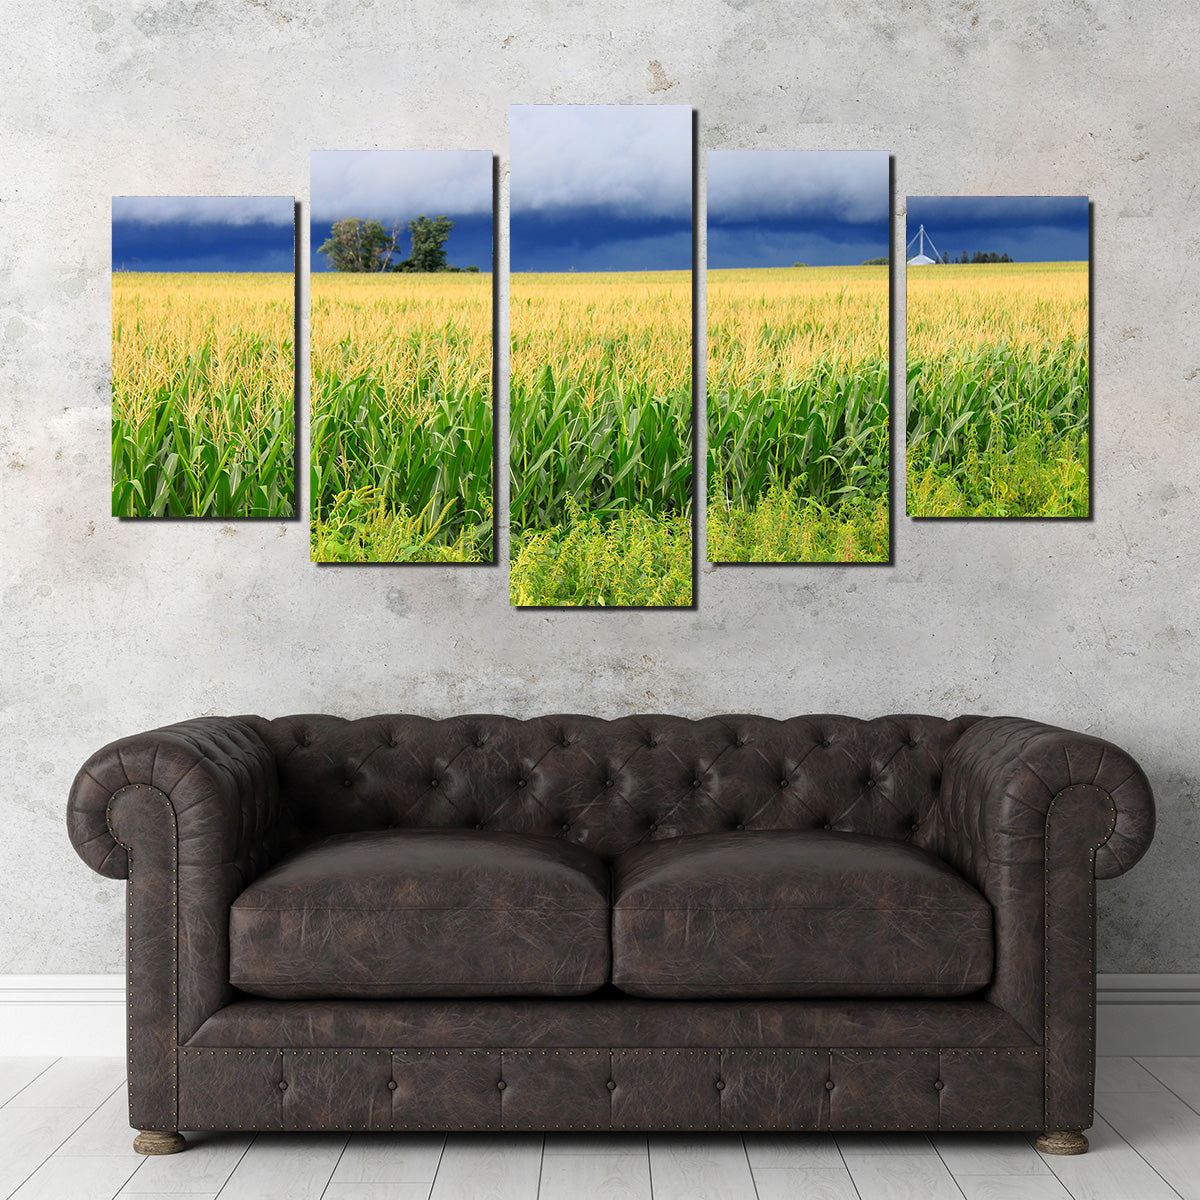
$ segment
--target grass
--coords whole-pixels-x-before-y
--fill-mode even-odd
[[[708,559],[716,562],[888,561],[889,408],[888,391],[888,270],[887,266],[792,269],[716,270],[708,274]]]
[[[777,486],[768,489],[752,507],[709,508],[707,531],[709,558],[715,562],[814,563],[887,562],[889,543],[889,513],[888,498],[847,500],[832,510],[812,500],[800,498],[794,490]]]
[[[471,539],[467,530],[461,530],[456,538],[449,540],[441,534],[450,505],[440,513],[433,512],[431,505],[416,514],[393,506],[381,492],[366,487],[338,495],[323,520],[313,523],[311,533],[312,562],[484,562],[489,560]],[[490,551],[490,539],[485,549]]]
[[[384,275],[316,274],[311,277],[311,472],[313,519],[310,534],[313,561],[419,562],[438,561],[487,562],[492,559],[492,281],[489,273]]]
[[[1087,262],[928,267],[910,270],[908,277],[907,460],[908,514],[920,517],[1084,517],[1088,515],[1089,377]]]
[[[691,276],[687,271],[574,275],[516,274],[511,277],[510,441],[512,554],[510,573],[510,602],[522,605],[675,605],[691,603]]]
[[[294,450],[293,278],[291,274],[114,272],[113,276],[112,423],[113,516],[131,517],[285,518],[294,515]]]
[[[692,524],[686,516],[653,517],[637,509],[620,510],[606,520],[586,513],[568,501],[566,520],[542,532],[527,532],[513,539],[510,569],[512,604],[554,606],[633,606],[670,607],[692,604]]]

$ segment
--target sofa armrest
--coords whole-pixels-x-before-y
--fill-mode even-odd
[[[93,754],[78,772],[69,796],[67,826],[75,850],[96,872],[114,879],[129,876],[129,850],[141,833],[136,821],[117,837],[112,826],[113,812],[128,789],[142,787],[155,790],[169,800],[178,829],[181,861],[214,864],[237,861],[264,866],[274,858],[281,815],[275,758],[256,731],[242,718],[212,718],[190,720],[115,741]]]
[[[947,754],[938,808],[940,854],[979,884],[989,867],[1001,862],[1042,861],[1048,814],[1056,798],[1073,788],[1092,788],[1097,804],[1111,804],[1113,819],[1095,853],[1094,878],[1113,878],[1127,871],[1144,854],[1153,836],[1155,817],[1151,788],[1139,765],[1125,751],[1102,739],[1019,718],[983,718],[969,726]]]
[[[178,1129],[177,1049],[205,1020],[235,997],[229,981],[229,909],[234,899],[281,854],[286,829],[274,757],[254,728],[243,718],[199,718],[123,739],[95,753],[77,774],[69,799],[68,830],[79,856],[101,874],[128,880],[127,997],[131,1123],[141,1129]]]
[[[965,730],[946,757],[931,848],[981,890],[994,908],[996,969],[985,996],[1042,1041],[1045,1067],[1045,1129],[1079,1130],[1091,1125],[1094,1082],[1095,879],[1119,876],[1144,854],[1154,830],[1154,799],[1144,773],[1126,753],[1104,740],[1017,718],[983,718]]]

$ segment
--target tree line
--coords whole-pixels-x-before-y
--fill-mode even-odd
[[[1014,263],[1014,261],[1006,251],[1003,255],[992,252],[986,252],[976,251],[970,258],[964,250],[958,259],[951,259],[945,252],[941,256],[941,264],[950,264]]]
[[[329,238],[318,248],[318,252],[327,255],[334,271],[358,273],[395,273],[478,272],[478,267],[474,265],[463,268],[448,265],[446,243],[454,224],[447,216],[432,218],[422,215],[406,223],[411,242],[409,257],[400,259],[401,223],[396,223],[389,233],[379,221],[348,217],[334,223]]]

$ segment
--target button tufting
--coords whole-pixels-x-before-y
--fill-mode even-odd
[[[439,787],[440,783],[439,779],[435,778],[430,781],[429,787],[435,788]]]
[[[715,1083],[716,1090],[723,1090],[726,1086],[723,1080],[718,1079]]]
[[[616,1086],[615,1081],[609,1079],[606,1084],[607,1089],[611,1091],[615,1090]]]
[[[876,780],[873,778],[867,778],[865,785],[868,788],[874,788],[876,785]]]
[[[387,1085],[388,1089],[392,1091],[396,1090],[398,1086],[397,1081],[393,1080],[389,1080]]]
[[[497,1088],[502,1091],[506,1089],[506,1083],[504,1080],[500,1080],[497,1084]]]
[[[828,1080],[825,1084],[825,1089],[828,1091],[832,1091],[835,1085],[832,1080]]]
[[[571,744],[571,738],[565,734],[559,739],[561,747],[569,747]]]
[[[920,827],[919,823],[914,821],[911,826],[911,832],[915,832],[919,831]]]
[[[647,739],[646,745],[650,748],[656,748],[659,743],[657,738],[652,736]]]
[[[658,827],[656,823],[651,823],[648,827],[648,832],[653,833],[658,832]]]
[[[563,822],[561,826],[561,831],[566,832],[570,830],[571,826],[569,822]]]
[[[523,788],[527,785],[527,781],[525,778],[521,778],[516,781],[516,786],[519,788]]]
[[[614,785],[614,780],[610,778],[605,780],[604,785],[607,788],[612,788]]]
[[[823,829],[829,831],[827,830],[832,830],[833,827],[832,824],[827,822],[823,825]]]
[[[698,789],[702,786],[702,782],[699,778],[695,778],[692,782],[692,789]]]
[[[830,747],[832,744],[832,739],[828,737],[821,738],[820,744],[824,747]]]
[[[487,739],[484,735],[480,734],[476,738],[474,743],[477,748],[481,747],[485,745]]]
[[[745,824],[740,822],[735,825],[735,830],[741,831],[745,829]]]
[[[353,786],[353,782],[350,778],[343,779],[343,786],[347,788]]]
[[[474,825],[474,829],[479,830],[483,829],[483,823],[477,823]]]
[[[283,1091],[288,1089],[288,1085],[287,1081],[281,1080],[278,1085],[279,1090]]]
[[[781,788],[785,788],[789,786],[790,780],[786,777],[780,778],[780,783],[779,785]]]
[[[917,738],[910,736],[907,743],[910,748],[915,748],[919,744]]]
[[[939,1079],[933,1085],[936,1090],[943,1090],[944,1086],[944,1082]]]

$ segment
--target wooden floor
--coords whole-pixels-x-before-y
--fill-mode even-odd
[[[1101,1059],[1090,1154],[1077,1157],[1041,1157],[1026,1136],[632,1135],[514,1135],[188,1135],[192,1147],[184,1154],[146,1159],[132,1152],[121,1060],[112,1058],[0,1059],[0,1197],[27,1200],[100,1200],[189,1196],[196,1200],[591,1200],[1008,1200],[1200,1200],[1200,1058]]]

